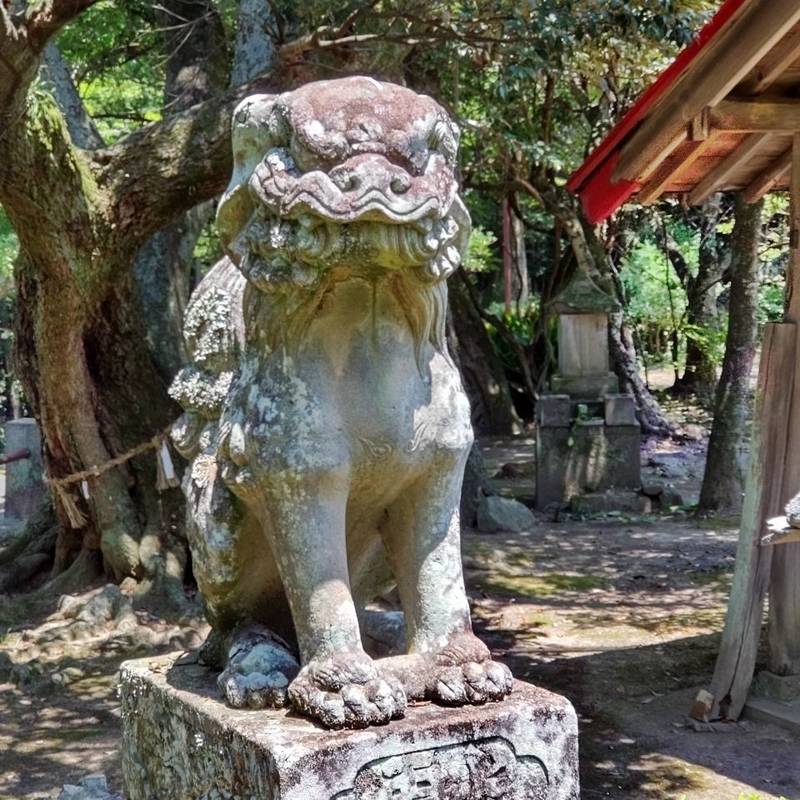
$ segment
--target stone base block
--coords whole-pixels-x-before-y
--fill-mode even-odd
[[[15,461],[6,466],[5,516],[10,518],[25,519],[37,509],[47,493],[43,479],[41,437],[38,425],[33,418],[19,418],[5,423],[5,453],[10,454],[20,450],[29,450],[30,457]]]
[[[751,691],[753,696],[760,697],[786,704],[795,703],[800,705],[800,675],[778,675],[763,669],[756,676]]]
[[[773,724],[793,732],[796,736],[800,736],[800,702],[786,704],[766,698],[753,696],[749,698],[745,706],[743,714],[746,719]]]
[[[122,666],[120,687],[123,711],[123,767],[126,800],[174,798],[189,800],[465,800],[579,800],[577,720],[567,699],[518,681],[511,696],[500,704],[452,709],[425,703],[409,707],[406,718],[387,725],[358,731],[326,731],[290,712],[233,710],[218,700],[213,672],[196,664],[179,664],[176,654],[128,662]]]
[[[551,389],[554,394],[569,395],[573,400],[582,399],[595,399],[602,398],[608,394],[615,394],[620,392],[619,378],[613,373],[599,373],[597,374],[571,375],[554,374],[551,378]]]
[[[569,502],[574,498],[590,492],[603,492],[609,490],[623,490],[638,491],[641,487],[640,445],[641,434],[639,425],[621,426],[608,426],[600,419],[581,422],[568,429],[537,427],[537,508],[544,510],[552,504]]]

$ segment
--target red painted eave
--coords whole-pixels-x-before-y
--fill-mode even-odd
[[[703,28],[693,41],[638,99],[632,107],[570,178],[567,184],[568,189],[579,196],[585,212],[590,222],[595,224],[603,221],[617,210],[641,188],[637,181],[612,181],[622,145],[706,46],[714,39],[742,6],[752,0],[726,0],[714,16]]]

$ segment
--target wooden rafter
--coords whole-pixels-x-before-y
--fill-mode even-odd
[[[792,164],[792,148],[790,147],[757,176],[751,182],[743,191],[743,195],[746,201],[750,203],[756,202],[775,187],[779,180],[789,172]]]
[[[749,136],[732,152],[703,178],[688,195],[688,202],[692,205],[700,204],[716,191],[725,188],[725,184],[740,165],[749,159],[774,136],[770,133],[754,133]]]
[[[754,96],[761,94],[776,82],[786,70],[800,58],[800,31],[793,31],[762,61],[749,77],[737,87],[737,93]]]
[[[638,192],[638,200],[644,204],[650,204],[656,201],[666,190],[669,184],[673,182],[700,157],[712,138],[703,140],[687,142],[679,152],[680,158],[676,160],[665,161],[651,176]]]
[[[792,133],[800,128],[800,104],[795,98],[782,100],[752,100],[726,99],[710,110],[711,125],[715,130],[731,132],[777,132]]]
[[[672,140],[678,129],[683,127],[706,107],[718,105],[731,91],[787,34],[800,20],[800,3],[785,1],[763,0],[751,4],[745,13],[732,24],[712,47],[708,47],[695,62],[692,71],[675,85],[669,100],[663,102],[640,126],[624,147],[613,175],[613,179],[643,180],[664,160],[660,153]]]

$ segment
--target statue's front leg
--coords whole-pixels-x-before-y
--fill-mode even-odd
[[[345,468],[310,473],[272,476],[263,508],[264,526],[271,543],[291,608],[300,650],[302,669],[289,688],[290,702],[296,710],[332,728],[357,727],[384,723],[403,716],[407,699],[400,683],[393,676],[385,679],[380,676],[373,661],[363,650],[356,611],[350,590],[346,552],[345,515],[348,491],[348,476]]]
[[[466,453],[460,454],[443,453],[439,464],[435,465],[426,476],[418,481],[390,508],[381,528],[395,573],[406,619],[409,656],[390,659],[393,670],[404,683],[410,696],[415,698],[421,695],[451,705],[475,704],[501,699],[512,691],[513,678],[505,665],[492,661],[489,650],[473,633],[463,577],[460,542],[459,497]]]

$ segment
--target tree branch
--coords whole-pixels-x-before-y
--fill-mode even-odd
[[[149,236],[184,212],[220,193],[227,183],[232,167],[230,128],[232,112],[240,101],[254,92],[279,91],[276,87],[266,86],[264,80],[256,80],[136,131],[109,148],[97,151],[92,155],[99,168],[97,179],[110,196],[109,221],[114,232],[109,247],[139,248]]]
[[[99,0],[46,0],[32,7],[26,12],[25,21],[30,46],[34,52],[39,53],[43,50],[49,40],[66,25]]]

